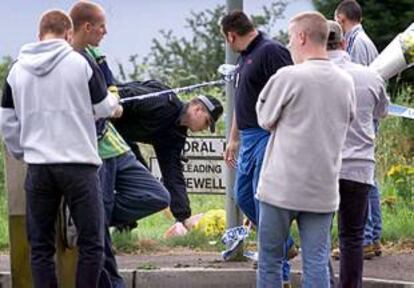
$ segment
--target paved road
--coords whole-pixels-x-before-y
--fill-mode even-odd
[[[182,268],[193,267],[216,268],[252,268],[252,262],[222,262],[219,254],[207,252],[202,253],[198,252],[182,251],[173,251],[169,253],[160,253],[153,255],[131,255],[117,256],[120,269],[145,269],[168,268]],[[386,255],[381,257],[377,257],[372,260],[366,260],[364,264],[364,277],[392,280],[397,280],[414,282],[414,251],[407,251],[400,254],[395,255]],[[9,259],[8,255],[0,255],[0,271],[9,271]],[[300,257],[296,257],[292,262],[294,270],[300,270]],[[335,261],[335,268],[338,272],[338,261]]]

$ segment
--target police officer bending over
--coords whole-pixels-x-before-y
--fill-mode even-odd
[[[194,132],[202,131],[209,128],[212,134],[215,130],[215,123],[223,113],[223,106],[217,99],[211,96],[199,95],[187,103],[183,102],[173,93],[131,101],[123,104],[124,111],[122,117],[114,121],[115,127],[132,148],[138,159],[143,159],[138,146],[137,142],[151,144],[155,151],[159,164],[164,184],[171,196],[170,208],[175,219],[185,225],[185,220],[191,216],[191,210],[183,173],[182,153],[187,135],[188,129]],[[140,84],[147,87],[152,91],[168,89],[169,88],[156,81],[152,80]],[[133,88],[120,86],[119,91],[121,98],[131,96],[131,90],[137,90]]]

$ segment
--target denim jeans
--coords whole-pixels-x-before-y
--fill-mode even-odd
[[[240,130],[240,136],[241,142],[238,160],[235,188],[235,197],[237,204],[250,221],[251,221],[257,226],[259,213],[255,212],[259,210],[259,203],[255,197],[261,169],[266,148],[269,137],[269,133],[262,129],[248,129]]]
[[[340,199],[340,205],[338,215],[338,224],[340,251],[340,272],[339,287],[344,288],[362,288],[363,259],[363,248],[364,228],[367,216],[368,198],[368,192],[371,186],[367,184],[352,181],[348,180],[340,179],[339,183]]]
[[[381,208],[379,188],[377,183],[375,183],[375,186],[370,187],[368,198],[368,213],[367,220],[365,225],[364,234],[364,241],[363,245],[368,245],[380,241],[381,237],[382,229],[382,221]]]
[[[235,187],[235,198],[238,205],[243,212],[251,222],[258,226],[259,220],[259,201],[255,198],[261,169],[266,148],[270,133],[260,128],[252,128],[248,129],[240,130],[241,145],[239,155],[237,173]],[[282,268],[284,281],[289,281],[290,277],[290,265],[287,258],[287,250],[295,244],[289,234],[285,247],[286,253],[286,258],[284,259]]]
[[[376,182],[374,187],[370,187],[368,198],[368,213],[367,220],[365,225],[364,234],[364,241],[363,245],[367,245],[372,244],[375,242],[380,241],[381,237],[382,229],[382,217],[381,213],[380,192],[378,187],[378,183]],[[380,124],[378,120],[374,120],[374,130],[377,136],[378,135],[379,129],[379,124]]]
[[[294,211],[276,207],[260,201],[259,244],[259,258],[257,276],[257,288],[278,288],[282,287],[282,279],[281,270],[282,262],[285,256],[284,249],[285,243],[288,237],[291,224],[295,218],[297,222],[301,241],[303,270],[303,287],[308,288],[312,287],[319,288],[326,288],[330,287],[330,279],[328,266],[330,249],[330,230],[333,213],[318,213]]]
[[[26,177],[25,188],[27,196],[27,228],[28,238],[31,248],[31,261],[34,288],[53,288],[57,287],[54,258],[55,250],[55,224],[63,195],[66,200],[78,232],[79,257],[77,266],[76,287],[81,288],[97,287],[104,259],[104,217],[102,197],[97,170],[98,166],[77,164],[53,164],[37,165],[29,164]]]
[[[138,220],[162,210],[168,207],[170,202],[170,197],[169,193],[155,177],[138,161],[132,152],[128,152],[117,157],[103,160],[103,165],[99,172],[103,189],[103,196],[107,226],[130,223]],[[118,272],[116,261],[112,248],[112,244],[110,234],[106,230],[105,237],[105,259],[104,268],[111,278],[113,288],[124,288],[125,285]]]

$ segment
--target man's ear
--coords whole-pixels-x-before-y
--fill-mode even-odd
[[[227,35],[228,42],[233,44],[235,42],[236,38],[236,33],[234,32],[228,32],[228,37]]]
[[[92,24],[89,22],[87,22],[83,24],[83,29],[84,31],[89,33],[92,29]]]
[[[303,32],[299,32],[298,35],[300,40],[300,44],[303,45],[306,43],[306,33],[302,31]]]
[[[339,26],[343,27],[341,28],[344,29],[345,21],[345,17],[341,14],[336,14],[335,17],[335,21],[341,25]]]

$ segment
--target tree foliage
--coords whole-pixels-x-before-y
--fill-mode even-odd
[[[403,31],[412,23],[414,17],[413,0],[401,0],[397,1],[391,0],[361,0],[357,2],[361,5],[363,13],[363,26],[367,33],[373,40],[379,50],[380,51],[384,49],[392,40],[397,34]],[[327,17],[333,20],[335,8],[342,1],[334,0],[313,0],[313,2],[318,11],[319,11]]]
[[[359,0],[358,2],[361,6],[363,14],[363,25],[365,30],[376,45],[379,51],[382,51],[394,38],[397,34],[403,32],[413,21],[414,17],[413,0]],[[337,6],[342,1],[334,0],[313,0],[316,9],[330,19],[334,19],[334,12]],[[408,83],[414,81],[414,71],[412,69],[403,73],[403,82]]]
[[[0,91],[4,90],[3,89],[4,82],[6,78],[8,72],[12,63],[12,58],[10,57],[3,57],[0,63]]]
[[[220,31],[219,21],[225,14],[225,6],[219,5],[213,9],[209,9],[199,12],[191,12],[190,16],[186,19],[186,28],[191,31],[191,38],[177,37],[172,30],[160,30],[160,38],[154,38],[150,53],[139,62],[138,56],[134,55],[130,57],[130,63],[132,66],[132,71],[127,75],[123,66],[119,64],[119,68],[121,80],[134,79],[141,79],[144,77],[149,77],[159,79],[173,86],[181,86],[216,79],[218,66],[224,62],[225,56],[225,43]],[[282,0],[280,1],[274,1],[267,6],[263,6],[263,12],[258,15],[250,15],[258,28],[266,33],[270,32],[276,21],[282,17],[285,10],[287,1]],[[279,36],[286,38],[285,34],[280,33]]]

